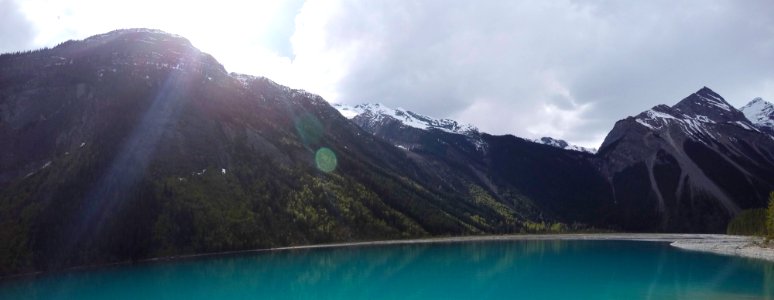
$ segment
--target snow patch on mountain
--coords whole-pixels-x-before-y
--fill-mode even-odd
[[[695,94],[703,100],[707,105],[711,105],[722,109],[726,111],[731,111],[732,107],[727,103],[726,103],[724,99],[718,95],[714,93],[700,93],[700,92]]]
[[[757,127],[764,127],[774,131],[774,106],[773,104],[759,97],[754,99],[740,109],[744,114],[747,119]]]
[[[479,129],[469,124],[461,124],[453,120],[447,119],[439,119],[416,113],[400,108],[394,109],[379,103],[374,104],[360,104],[353,106],[342,104],[334,104],[333,107],[337,109],[344,117],[351,119],[362,114],[366,114],[375,122],[379,122],[385,118],[392,118],[407,126],[425,130],[435,129],[451,133],[468,135],[469,134],[477,134]]]
[[[636,122],[652,130],[658,130],[666,126],[671,122],[677,122],[682,123],[680,118],[672,114],[676,113],[672,109],[672,108],[665,105],[657,105],[650,109],[641,113],[635,117]],[[681,116],[685,118],[691,118],[686,115]]]
[[[546,145],[551,146],[562,149],[576,151],[581,152],[592,153],[592,154],[597,152],[597,149],[593,148],[588,148],[570,144],[564,140],[547,137],[543,137],[539,139],[530,140],[533,142]]]
[[[335,104],[333,105],[346,119],[351,119],[355,117],[363,112],[363,110],[357,109],[353,107],[343,105],[339,104]]]

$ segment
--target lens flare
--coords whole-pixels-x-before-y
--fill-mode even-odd
[[[316,151],[315,156],[315,162],[318,169],[324,172],[329,173],[335,170],[337,163],[337,159],[335,154],[330,148],[323,147]]]
[[[308,146],[312,144],[318,143],[322,136],[324,131],[323,126],[317,118],[310,114],[305,114],[296,119],[295,124],[295,128],[301,140],[304,144]]]

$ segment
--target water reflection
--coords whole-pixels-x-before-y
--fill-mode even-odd
[[[34,280],[18,280],[0,284],[0,299],[30,298],[61,298],[102,299],[109,295],[111,299],[161,298],[169,299],[254,298],[288,299],[434,299],[438,298],[459,299],[467,298],[488,299],[512,298],[543,299],[591,298],[600,299],[718,299],[748,297],[754,299],[771,299],[774,289],[774,264],[758,261],[677,250],[664,243],[605,241],[501,241],[483,242],[381,246],[284,251],[140,265],[45,276]]]

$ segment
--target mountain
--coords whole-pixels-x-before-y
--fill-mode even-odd
[[[339,110],[366,131],[410,152],[418,164],[427,163],[429,170],[442,170],[438,176],[467,176],[473,179],[475,174],[485,174],[486,183],[492,196],[504,202],[514,201],[511,194],[518,193],[529,208],[541,215],[565,222],[575,222],[637,231],[722,232],[728,220],[742,209],[765,206],[766,194],[774,188],[774,139],[764,133],[714,91],[705,87],[672,106],[659,105],[638,115],[617,122],[596,155],[588,155],[594,151],[576,148],[563,141],[550,138],[530,141],[511,136],[499,137],[477,132],[459,132],[436,130],[425,124],[409,126],[399,118],[388,117],[397,113],[378,105],[373,110],[366,106],[355,109],[340,106]],[[544,144],[558,149],[554,151],[537,144]],[[561,191],[545,192],[563,186]]]
[[[194,48],[186,38],[156,30],[129,28],[61,44],[53,48],[0,55],[0,269],[0,275],[180,255],[333,242],[437,236],[527,232],[556,232],[597,228],[632,231],[679,231],[720,232],[739,209],[765,206],[765,193],[774,188],[774,139],[706,87],[671,107],[663,105],[617,122],[597,153],[567,150],[559,140],[546,140],[547,145],[509,135],[499,136],[482,133],[473,126],[373,104],[350,107],[333,106],[317,95],[276,84],[271,79],[227,72],[215,58]]]
[[[446,181],[476,183],[496,201],[514,207],[520,216],[526,219],[573,224],[577,227],[595,226],[604,227],[611,225],[605,221],[608,213],[613,213],[610,205],[613,201],[604,177],[595,167],[597,163],[593,155],[585,151],[565,151],[560,145],[546,144],[509,135],[495,136],[479,132],[473,125],[461,125],[454,120],[432,118],[401,109],[391,109],[381,104],[363,104],[355,106],[336,104],[337,110],[361,128],[407,152],[408,157],[427,172]],[[569,188],[556,190],[556,185]]]
[[[773,136],[774,136],[774,105],[760,98],[755,98],[739,110],[744,113],[745,117],[759,129]]]
[[[366,131],[344,117],[319,96],[279,85],[266,78],[229,73],[211,56],[196,49],[185,38],[152,29],[119,30],[77,41],[68,41],[50,49],[0,55],[0,195],[0,275],[165,256],[331,242],[542,230],[537,224],[550,220],[513,203],[494,199],[482,176],[451,176],[412,158],[412,154]],[[451,123],[433,123],[436,128],[459,132],[465,128]],[[424,116],[410,115],[419,122]]]
[[[601,168],[615,194],[615,200],[622,210],[616,215],[623,218],[614,222],[633,229],[657,228],[670,231],[694,231],[701,230],[722,231],[725,221],[742,209],[765,206],[766,193],[774,189],[774,138],[760,131],[738,110],[729,105],[720,95],[705,87],[685,98],[673,106],[659,105],[638,115],[617,122],[600,147],[598,155],[602,161]]]

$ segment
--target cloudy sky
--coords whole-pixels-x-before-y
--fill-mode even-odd
[[[119,28],[143,27],[156,28],[188,37],[196,47],[215,56],[229,71],[266,76],[282,84],[320,94],[332,102],[347,103],[378,102],[433,116],[451,118],[471,123],[486,132],[527,137],[554,136],[580,145],[597,147],[617,120],[640,112],[660,103],[672,104],[705,85],[715,90],[737,107],[758,96],[774,101],[774,2],[769,0],[727,1],[718,0],[590,1],[581,0],[491,1],[299,0],[273,1],[51,0],[0,0],[0,53],[49,46],[68,39],[78,39]]]

